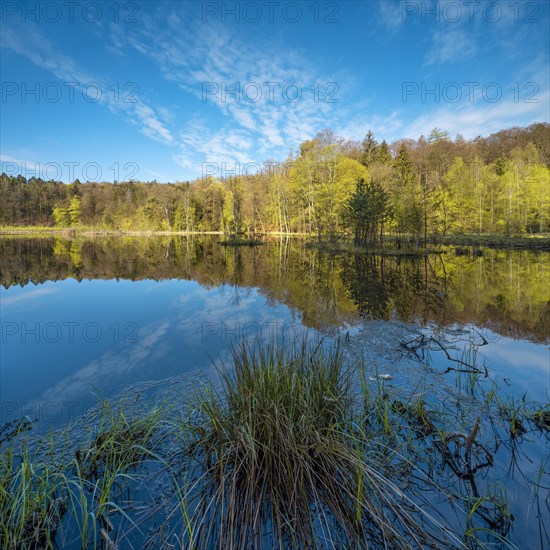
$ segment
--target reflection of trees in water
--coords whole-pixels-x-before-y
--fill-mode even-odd
[[[444,279],[436,275],[428,258],[418,260],[384,257],[373,255],[347,256],[343,261],[344,267],[343,278],[360,314],[364,317],[387,320],[395,316],[404,320],[419,318],[425,321],[432,319],[435,311],[442,311]]]
[[[356,304],[360,315],[370,318],[389,319],[391,311],[391,303],[396,292],[398,279],[394,270],[388,268],[386,264],[386,258],[372,255],[347,256],[343,263],[344,267],[343,278],[348,287],[352,298]]]
[[[243,290],[243,264],[242,255],[238,247],[225,247],[225,258],[228,265],[228,271],[230,279],[230,292],[229,303],[233,306],[239,306],[241,302],[241,297]]]
[[[65,279],[103,279],[156,280],[173,279],[194,280],[206,287],[229,285],[232,289],[229,298],[235,306],[241,303],[244,289],[258,288],[269,304],[284,303],[299,313],[307,326],[316,327],[339,324],[359,315],[370,318],[433,321],[446,324],[456,321],[487,326],[502,334],[542,341],[549,338],[550,310],[550,265],[547,254],[539,252],[487,250],[482,257],[456,256],[450,248],[448,254],[434,255],[419,259],[398,257],[325,253],[306,247],[304,241],[283,238],[263,246],[249,247],[225,247],[218,245],[218,237],[100,237],[92,239],[34,238],[0,238],[0,283],[5,287]]]

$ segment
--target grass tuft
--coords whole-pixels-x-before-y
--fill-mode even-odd
[[[208,385],[199,395],[197,419],[189,425],[192,442],[188,450],[200,467],[195,471],[196,483],[188,483],[197,490],[188,491],[186,507],[191,516],[187,529],[189,545],[196,548],[226,547],[231,548],[272,546],[309,548],[362,546],[370,543],[408,549],[413,545],[438,547],[449,543],[449,537],[431,517],[420,509],[384,472],[392,470],[385,450],[380,451],[365,428],[364,410],[351,389],[355,371],[345,362],[339,347],[314,346],[302,340],[299,344],[271,343],[252,348],[246,343],[233,349],[234,371],[221,372],[221,386]]]

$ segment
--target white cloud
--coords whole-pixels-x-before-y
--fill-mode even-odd
[[[2,46],[7,48],[26,58],[39,67],[51,73],[64,83],[77,83],[81,87],[91,83],[99,84],[102,90],[108,90],[112,84],[105,77],[92,74],[80,68],[73,59],[57,50],[51,42],[37,31],[32,24],[6,26],[3,30]],[[160,120],[158,115],[153,108],[145,104],[140,97],[136,103],[115,100],[114,94],[102,93],[99,102],[105,105],[113,112],[121,112],[128,116],[129,120],[138,126],[142,132],[152,139],[169,144],[173,141],[172,135]]]
[[[524,104],[502,101],[496,105],[479,103],[479,89],[474,104],[433,106],[428,114],[425,103],[414,112],[385,110],[371,101],[368,96],[348,93],[359,89],[362,74],[327,74],[316,67],[321,61],[286,47],[276,33],[261,37],[261,47],[250,47],[259,43],[256,36],[235,34],[233,26],[212,22],[205,26],[186,17],[185,12],[162,2],[143,15],[140,27],[112,25],[110,47],[121,57],[129,53],[136,57],[145,56],[155,64],[166,81],[174,105],[179,106],[174,92],[183,95],[182,108],[193,113],[182,123],[176,120],[177,107],[158,105],[119,103],[106,96],[105,105],[114,112],[121,113],[145,135],[171,147],[172,160],[196,175],[201,174],[203,162],[225,163],[230,166],[262,161],[267,158],[282,159],[288,152],[323,128],[332,127],[339,134],[352,139],[361,139],[369,128],[380,138],[417,137],[437,126],[469,136],[486,134],[512,124],[524,124],[547,117],[544,104],[548,94],[538,93],[539,104]],[[103,78],[81,69],[74,60],[58,51],[29,24],[22,28],[7,28],[2,40],[6,46],[62,80],[108,82]],[[423,62],[435,72],[438,65],[471,59],[478,53],[481,27],[464,17],[457,24],[442,21],[424,38],[431,43]],[[404,23],[404,2],[382,1],[371,6],[387,29],[396,29]],[[250,82],[249,97],[259,88],[262,94],[258,101],[248,101],[241,95],[236,102],[230,93],[224,98],[222,88],[232,89],[237,82],[242,86]],[[283,98],[283,87],[295,81],[301,88],[302,98],[295,103]],[[322,84],[338,82],[337,103],[322,102],[327,93]],[[202,83],[214,83],[218,93],[209,95],[203,103]],[[509,32],[508,19],[505,25],[494,25],[494,33]],[[536,62],[538,68],[547,61],[543,58],[522,64],[522,70]],[[542,82],[540,78],[530,77],[544,89],[548,88],[547,76]],[[269,97],[267,82],[279,83],[274,88],[274,97]],[[316,82],[320,84],[318,99],[311,88]],[[421,17],[417,14],[410,23],[418,23]],[[445,4],[440,2],[441,11],[445,11]]]
[[[537,97],[537,103],[516,102],[512,99],[503,100],[493,104],[477,102],[454,106],[446,105],[422,115],[402,126],[402,137],[417,138],[421,135],[427,135],[435,127],[441,128],[453,135],[460,133],[467,139],[474,138],[479,135],[487,135],[505,128],[517,125],[526,125],[549,118],[550,95],[547,89]]]
[[[432,44],[426,56],[426,65],[450,62],[459,60],[462,61],[472,58],[477,52],[477,47],[474,39],[470,33],[460,29],[451,30],[447,27],[442,28],[432,34]]]
[[[411,16],[408,12],[404,10],[404,3],[401,1],[395,1],[379,0],[378,7],[379,17],[382,24],[391,30],[396,30]]]
[[[276,55],[266,56],[264,49],[249,48],[239,36],[231,33],[229,25],[212,25],[196,27],[175,12],[168,13],[159,11],[156,18],[149,17],[141,30],[125,35],[127,45],[155,61],[167,81],[175,82],[179,88],[200,101],[201,112],[213,107],[222,117],[223,123],[214,128],[206,121],[187,123],[178,141],[181,152],[174,157],[182,167],[191,168],[201,160],[211,162],[250,162],[285,152],[313,135],[320,129],[330,126],[344,110],[343,104],[322,102],[331,89],[323,89],[323,85],[335,79],[329,75],[323,75],[311,68],[311,62],[295,52],[288,51],[281,45]],[[294,82],[299,86],[302,98],[292,103],[297,88],[287,86]],[[208,90],[216,92],[203,96],[204,83],[212,83]],[[237,87],[240,92],[237,98],[229,92]],[[252,151],[253,143],[260,145]],[[318,82],[319,89],[312,88]]]
[[[242,166],[248,163],[260,162],[254,155],[253,146],[254,142],[252,137],[248,131],[242,129],[229,127],[214,131],[208,128],[203,121],[196,120],[189,123],[179,137],[179,152],[174,156],[174,160],[182,167],[194,170],[197,175],[202,174],[204,163],[212,163],[218,165],[220,171],[221,165],[225,163],[227,170],[235,169],[237,163]]]

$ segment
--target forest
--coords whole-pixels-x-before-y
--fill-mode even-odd
[[[459,135],[454,138],[436,127],[427,138],[397,140],[391,143],[381,142],[369,131],[362,141],[345,140],[330,130],[322,130],[312,139],[304,142],[282,162],[266,161],[262,170],[255,174],[234,176],[220,179],[210,176],[184,182],[168,183],[133,181],[115,183],[105,182],[63,182],[3,173],[0,177],[0,225],[4,227],[39,226],[66,228],[192,232],[220,232],[231,234],[299,233],[334,238],[348,236],[360,244],[376,243],[388,234],[408,234],[418,238],[468,233],[514,235],[544,233],[550,231],[550,123],[537,123],[524,128],[513,128],[468,141]]]

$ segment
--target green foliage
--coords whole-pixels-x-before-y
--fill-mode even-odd
[[[373,138],[373,133],[369,130],[365,138],[362,143],[362,156],[361,161],[364,166],[368,168],[375,160],[378,155],[378,145],[377,141]]]
[[[357,181],[355,193],[349,198],[347,206],[347,216],[348,222],[355,236],[354,243],[357,246],[375,246],[383,243],[384,226],[391,216],[391,208],[388,193],[384,190],[382,186],[372,181],[368,184],[362,178]]]
[[[56,227],[68,227],[70,224],[70,217],[69,212],[67,207],[61,206],[57,206],[53,208],[52,216],[54,223]]]
[[[69,204],[68,211],[69,220],[71,226],[75,226],[79,224],[80,218],[80,210],[81,202],[78,196],[73,196]]]
[[[383,165],[387,165],[391,164],[392,160],[393,160],[387,143],[385,140],[383,140],[378,151],[377,159],[379,163]]]
[[[379,144],[370,130],[362,142],[345,141],[324,129],[312,139],[302,143],[297,154],[289,156],[284,163],[266,163],[265,169],[254,175],[238,175],[221,181],[208,177],[185,183],[125,182],[116,184],[75,182],[69,185],[53,181],[2,174],[0,178],[0,224],[16,226],[51,225],[62,228],[82,226],[125,230],[212,231],[230,234],[266,232],[307,233],[335,241],[351,230],[346,220],[346,208],[358,179],[375,180],[388,194],[394,215],[383,231],[413,234],[418,244],[422,234],[446,235],[459,233],[524,234],[542,233],[550,231],[550,124],[535,124],[527,128],[506,130],[489,137],[467,141],[459,136],[453,141],[444,130],[435,128],[427,138],[401,140],[388,145],[384,140]]]
[[[80,220],[80,208],[81,202],[79,196],[73,196],[67,205],[66,202],[55,206],[52,211],[52,216],[54,224],[57,227],[63,228],[68,227],[73,227],[78,225]]]

